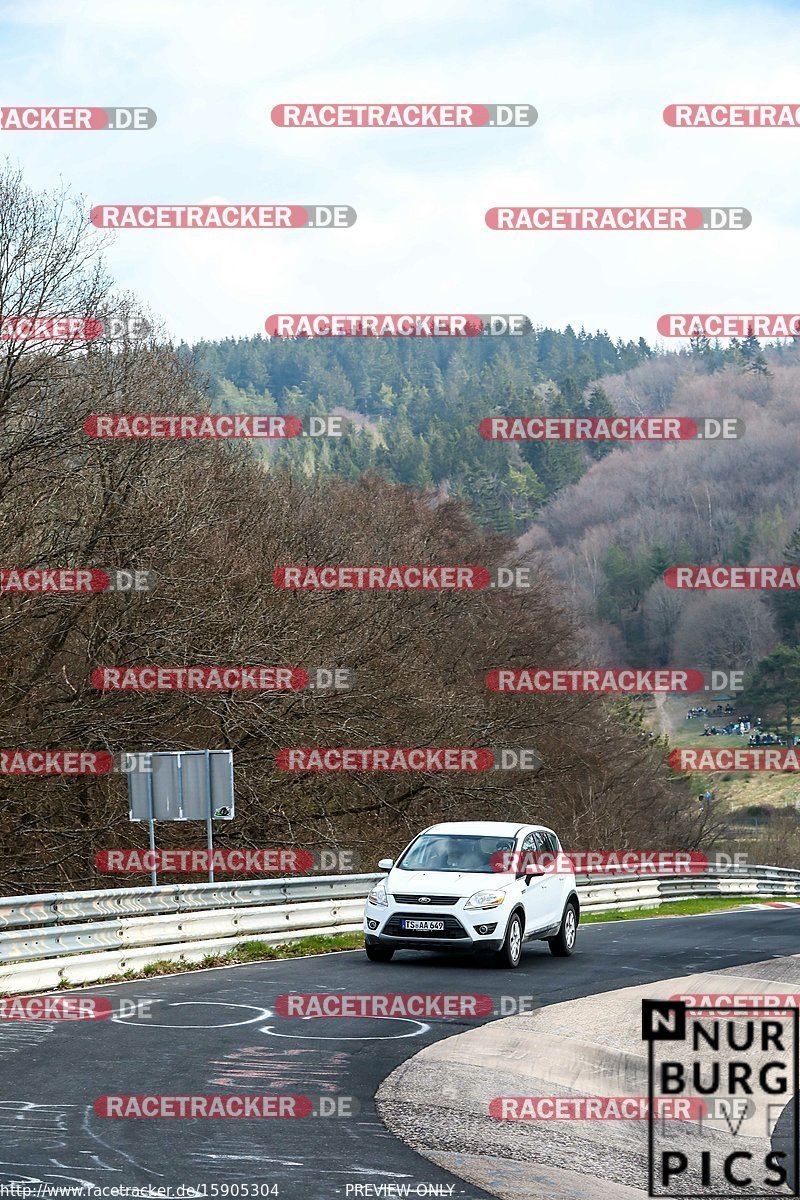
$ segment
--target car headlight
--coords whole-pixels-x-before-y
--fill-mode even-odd
[[[504,902],[505,896],[505,890],[493,891],[485,890],[474,893],[466,903],[465,908],[470,909],[491,909],[499,906]]]
[[[378,883],[369,894],[368,898],[368,902],[374,905],[383,906],[388,906],[388,899],[384,883]]]

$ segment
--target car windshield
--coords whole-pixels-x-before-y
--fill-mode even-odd
[[[428,833],[420,835],[395,865],[402,870],[415,870],[463,872],[494,874],[496,869],[492,865],[495,855],[514,850],[515,842],[513,837],[462,835]]]

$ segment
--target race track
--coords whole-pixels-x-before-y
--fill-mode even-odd
[[[517,971],[502,971],[480,961],[399,953],[391,964],[369,964],[361,951],[211,970],[90,989],[82,994],[151,1003],[151,1019],[68,1022],[6,1022],[0,1025],[0,1182],[168,1187],[206,1185],[208,1196],[225,1196],[222,1185],[276,1184],[281,1197],[316,1200],[359,1195],[352,1184],[443,1185],[440,1194],[464,1197],[486,1195],[420,1157],[386,1130],[375,1114],[373,1098],[381,1082],[402,1062],[427,1044],[496,1018],[438,1019],[426,1023],[376,1018],[287,1018],[275,1014],[276,997],[289,993],[472,993],[527,998],[527,1004],[545,1005],[702,971],[711,971],[800,952],[798,909],[730,912],[699,917],[675,917],[588,926],[581,929],[578,952],[569,960],[552,958],[544,943],[534,943]],[[205,1094],[274,1093],[355,1097],[361,1111],[355,1116],[288,1120],[198,1119],[118,1119],[97,1117],[92,1107],[98,1095]]]

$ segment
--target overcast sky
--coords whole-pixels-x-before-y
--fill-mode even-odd
[[[663,124],[662,109],[673,101],[800,102],[800,4],[565,0],[435,0],[320,2],[305,0],[140,0],[1,3],[2,105],[144,105],[157,110],[157,126],[147,132],[1,132],[2,148],[37,188],[63,181],[93,203],[343,203],[356,207],[358,222],[350,230],[131,230],[118,233],[108,259],[119,284],[136,292],[178,339],[263,333],[264,318],[272,312],[523,312],[538,324],[607,329],[612,336],[657,338],[656,320],[664,312],[796,312],[800,214],[800,129],[675,130]],[[269,112],[278,102],[323,101],[529,103],[538,109],[538,124],[528,129],[291,130],[273,127]],[[742,205],[752,212],[753,224],[744,232],[491,232],[483,222],[486,209],[496,205]]]

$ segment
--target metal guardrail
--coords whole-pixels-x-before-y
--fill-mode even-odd
[[[754,865],[741,870],[706,871],[701,874],[671,875],[576,875],[582,910],[595,912],[640,907],[644,904],[656,906],[678,900],[714,896],[737,896],[770,895],[800,896],[800,870]]]
[[[90,982],[158,961],[199,960],[255,938],[276,944],[312,934],[359,931],[364,899],[382,873],[370,874],[113,889],[0,899],[0,993],[53,987],[67,982]],[[754,865],[743,870],[713,871],[687,876],[642,874],[579,875],[576,881],[583,911],[591,912],[652,906],[700,896],[800,895],[800,870]]]
[[[350,895],[364,898],[379,875],[365,875],[313,877],[238,882],[229,884],[213,883],[124,888],[50,894],[34,896],[0,898],[0,930],[53,926],[67,922],[100,920],[110,916],[153,915],[236,906],[280,904],[294,900],[336,898]]]

